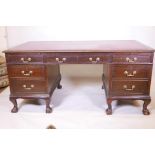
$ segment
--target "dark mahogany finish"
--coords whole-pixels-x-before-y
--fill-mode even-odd
[[[103,87],[106,93],[108,108],[106,111],[107,115],[112,114],[112,106],[111,104],[113,100],[127,99],[134,99],[143,100],[144,102],[142,111],[144,115],[150,114],[147,107],[151,101],[150,92],[150,88],[152,71],[153,61],[154,49],[146,46],[136,41],[128,40],[125,41],[119,40],[115,41],[72,41],[64,42],[66,41],[52,42],[29,42],[8,50],[4,51],[6,56],[7,65],[10,84],[10,100],[14,106],[12,112],[18,112],[17,100],[15,100],[19,98],[28,99],[39,99],[37,98],[45,99],[46,103],[46,112],[48,113],[52,112],[52,108],[50,106],[50,99],[53,92],[55,88],[61,89],[62,87],[60,83],[61,78],[59,66],[61,64],[103,64]]]

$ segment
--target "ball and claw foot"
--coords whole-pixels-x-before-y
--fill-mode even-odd
[[[112,109],[106,109],[106,114],[108,115],[112,115]]]
[[[62,85],[60,84],[58,84],[57,88],[60,89],[62,88]]]
[[[46,109],[46,113],[52,113],[52,111],[53,111],[51,107],[47,107]]]
[[[148,109],[143,109],[143,114],[146,115],[150,115],[150,113]]]
[[[18,111],[18,107],[14,106],[11,111],[13,113],[17,113]]]
[[[151,101],[151,99],[147,100],[144,100],[143,109],[142,111],[144,115],[150,115],[150,113],[147,107],[150,103]]]
[[[106,114],[108,115],[112,115],[112,105],[111,104],[112,100],[110,99],[107,100],[108,108],[106,110]]]

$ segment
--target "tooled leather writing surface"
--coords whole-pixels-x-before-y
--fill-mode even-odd
[[[151,51],[155,50],[151,48],[146,46],[139,42],[134,40],[106,40],[102,41],[34,41],[25,43],[16,47],[10,49],[6,51],[18,52],[23,51],[29,52],[30,51],[51,51],[49,52],[56,51],[60,51],[58,52],[64,51],[68,51],[66,52],[73,51],[79,52],[83,51],[85,52],[90,51],[88,52],[94,51],[92,52],[99,51],[107,51],[105,52],[117,51],[121,52],[121,51],[125,52],[130,51],[132,50],[141,52],[142,51],[147,50]]]

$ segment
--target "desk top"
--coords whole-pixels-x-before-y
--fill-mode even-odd
[[[133,40],[104,40],[102,41],[34,41],[25,43],[20,45],[13,48],[7,49],[9,50],[4,51],[4,53],[11,52],[23,52],[21,51],[28,52],[70,52],[125,52],[134,51],[138,52],[149,51],[154,51],[154,49],[147,46],[137,41]]]

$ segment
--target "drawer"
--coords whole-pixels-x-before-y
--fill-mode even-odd
[[[37,53],[31,54],[33,53],[27,53],[23,54],[25,53],[20,54],[22,53],[18,54],[19,53],[15,54],[14,53],[12,54],[6,54],[6,60],[8,64],[36,64],[43,63],[43,56],[41,54]]]
[[[41,80],[31,80],[16,78],[17,79],[13,78],[8,79],[10,80],[10,88],[12,93],[45,93],[47,91],[46,82],[47,81]]]
[[[110,55],[103,53],[105,54],[101,53],[81,53],[81,54],[78,58],[78,63],[85,64],[99,64],[106,63],[110,62],[110,57],[111,59]]]
[[[128,64],[132,63],[130,64],[135,63],[152,63],[153,61],[153,57],[152,53],[122,53],[124,54],[120,53],[116,53],[118,54],[114,54],[112,58],[112,62],[115,63],[130,63]]]
[[[44,60],[46,63],[55,64],[73,64],[77,63],[77,57],[76,53],[65,53],[59,52],[61,53],[53,54],[49,54],[45,55]]]
[[[122,78],[126,79],[141,78],[146,78],[150,79],[151,78],[152,66],[153,65],[147,65],[149,64],[143,65],[139,65],[139,64],[137,65],[112,65],[111,74],[112,74],[112,78]]]
[[[111,91],[110,94],[118,96],[122,96],[135,95],[148,95],[149,93],[150,82],[148,80],[140,81],[119,81],[115,80],[117,81],[112,81],[111,87]]]
[[[40,78],[44,78],[45,72],[45,67],[42,65],[8,65],[8,72],[10,77],[25,77]]]

